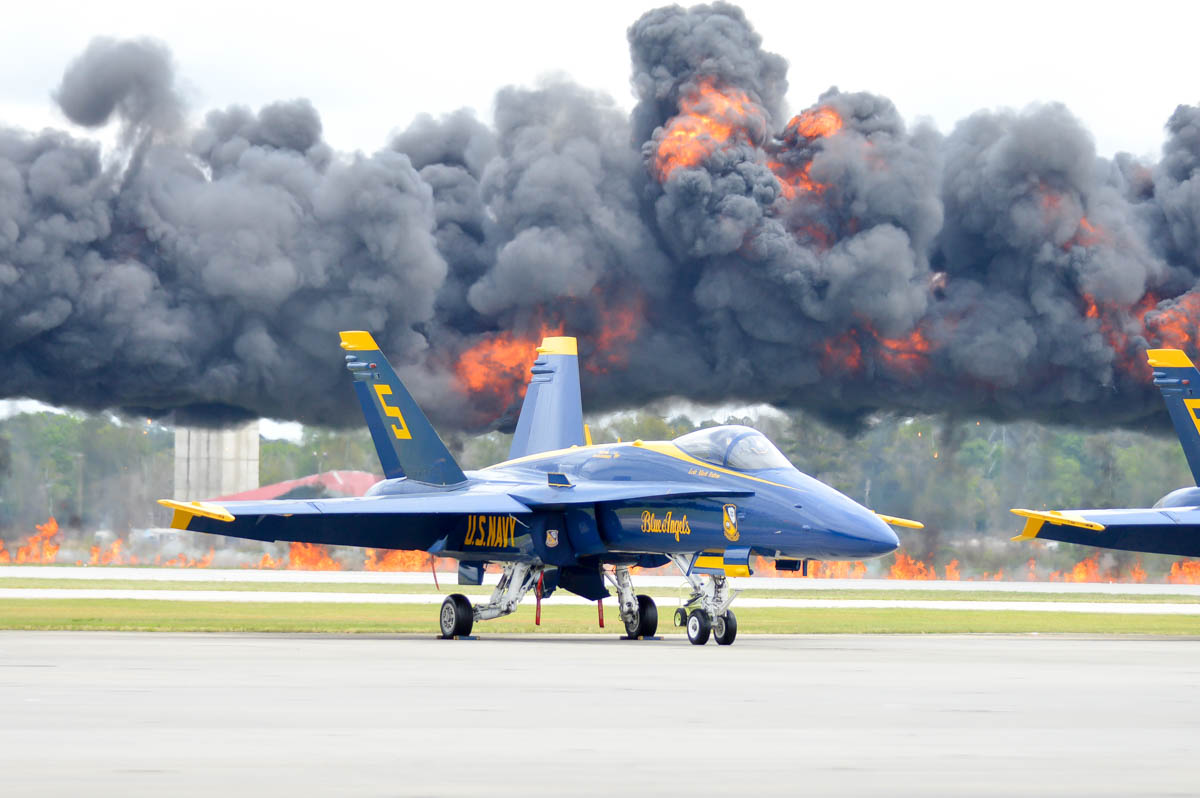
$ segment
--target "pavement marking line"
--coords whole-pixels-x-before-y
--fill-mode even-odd
[[[427,572],[267,570],[249,569],[189,569],[161,567],[0,565],[0,578],[29,578],[99,580],[194,581],[231,582],[270,582],[413,584],[434,586],[433,577]],[[1143,595],[1186,595],[1200,597],[1200,585],[1145,583],[1082,583],[1021,581],[1015,582],[925,580],[896,580],[877,578],[851,579],[828,579],[755,576],[731,578],[733,589],[823,590],[838,589],[896,591],[903,590],[954,591],[967,590],[989,593],[1024,592],[1063,593],[1093,593]],[[640,574],[635,576],[635,584],[640,588],[682,588],[686,583],[681,576]],[[451,584],[455,578],[455,572],[438,572],[441,584]],[[498,573],[487,573],[484,585],[495,585]]]
[[[0,599],[45,600],[75,599],[92,600],[130,600],[259,603],[403,604],[440,604],[445,596],[436,594],[338,593],[235,591],[111,590],[51,588],[0,588]],[[742,598],[737,601],[737,607],[758,608],[856,609],[897,609],[1099,613],[1137,615],[1200,615],[1200,604],[1138,604],[1107,602],[966,601],[956,600],[790,599]],[[590,601],[574,596],[564,596],[546,600],[549,605],[592,605]],[[522,604],[535,604],[535,598],[527,595]]]

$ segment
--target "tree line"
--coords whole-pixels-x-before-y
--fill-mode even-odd
[[[1002,423],[982,419],[876,416],[850,434],[807,413],[766,410],[748,417],[698,418],[641,411],[589,419],[594,442],[669,439],[714,423],[744,423],[761,429],[798,468],[880,512],[922,520],[927,529],[902,533],[903,547],[914,559],[943,564],[953,559],[980,572],[1019,568],[1030,556],[1065,568],[1088,552],[1072,546],[1033,548],[1007,541],[1021,526],[1009,507],[1051,508],[1149,506],[1163,494],[1194,482],[1175,436],[1122,429],[1090,430],[1028,422]],[[108,529],[119,535],[163,522],[154,499],[172,495],[174,430],[145,419],[123,419],[108,414],[24,413],[0,421],[0,537],[17,542],[53,514],[65,530]],[[300,440],[262,440],[259,481],[264,485],[332,469],[380,471],[374,449],[366,429],[339,430],[305,427]],[[511,440],[509,434],[451,435],[445,441],[465,469],[477,468],[505,459]],[[1142,555],[1106,554],[1118,568]],[[1159,558],[1145,557],[1152,571]]]

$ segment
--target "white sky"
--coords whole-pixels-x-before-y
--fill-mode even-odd
[[[545,2],[367,3],[345,0],[332,3],[119,1],[86,4],[49,1],[8,5],[0,29],[0,122],[30,128],[66,125],[48,97],[69,61],[96,35],[156,37],[170,45],[194,113],[234,103],[256,106],[276,100],[308,96],[322,115],[328,140],[339,150],[374,150],[421,111],[437,114],[470,105],[488,119],[494,90],[505,84],[529,84],[545,73],[562,72],[587,86],[609,92],[622,107],[631,107],[626,27],[654,3],[614,0],[604,3]],[[1071,2],[942,3],[934,2],[781,3],[752,0],[741,3],[768,48],[788,58],[792,111],[807,106],[829,85],[890,96],[908,120],[931,117],[944,132],[973,110],[1002,106],[1021,108],[1033,101],[1063,100],[1093,132],[1101,155],[1123,150],[1156,157],[1162,141],[1162,127],[1175,105],[1200,101],[1193,83],[1192,44],[1200,19],[1200,3],[1146,1],[1130,5]]]

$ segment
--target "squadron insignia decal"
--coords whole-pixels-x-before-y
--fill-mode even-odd
[[[732,542],[738,542],[740,535],[738,530],[737,507],[733,504],[726,504],[723,508],[723,524],[724,534],[727,539]]]

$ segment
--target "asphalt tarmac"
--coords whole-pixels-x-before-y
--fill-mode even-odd
[[[1189,795],[1200,792],[1200,640],[1013,636],[742,636],[733,647],[694,647],[675,634],[658,641],[624,642],[609,637],[483,636],[473,641],[439,641],[425,636],[322,636],[0,632],[0,793],[6,796],[473,795],[821,795]]]

